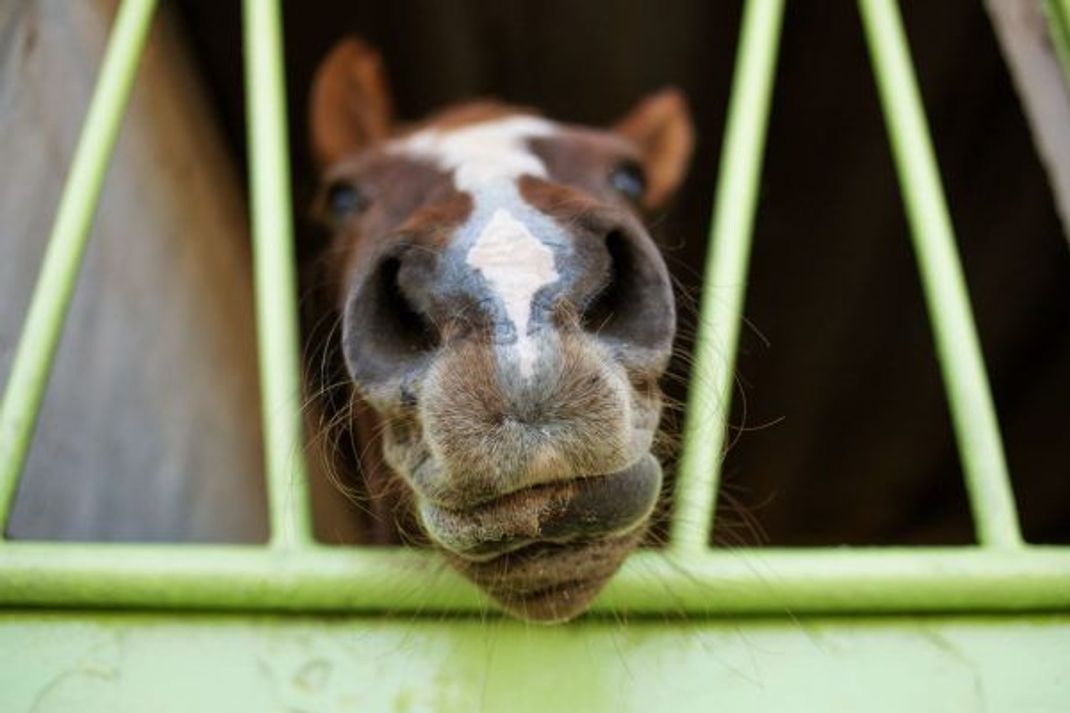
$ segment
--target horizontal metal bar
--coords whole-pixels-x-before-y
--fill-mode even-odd
[[[994,406],[946,201],[901,18],[896,0],[860,0],[859,4],[877,80],[923,286],[979,541],[986,545],[1014,547],[1023,543]]]
[[[679,552],[707,549],[710,541],[735,370],[736,353],[744,300],[753,227],[783,10],[783,0],[748,0],[744,10],[717,185],[691,376],[681,459],[677,469],[670,543]]]
[[[0,606],[19,606],[306,611],[340,611],[396,613],[483,612],[493,607],[477,590],[454,573],[436,553],[411,549],[348,549],[317,546],[300,551],[247,546],[65,544],[20,542],[7,545],[0,556]],[[1070,548],[1028,547],[1013,551],[973,547],[954,548],[787,550],[766,549],[714,550],[684,556],[645,551],[633,555],[594,605],[594,611],[702,615],[753,613],[791,614],[801,613],[1070,610]]]
[[[293,239],[283,62],[282,27],[278,0],[247,0],[244,5],[245,67],[251,189],[257,326],[267,491],[272,545],[283,547],[298,547],[313,541],[303,442],[296,277]]]
[[[61,198],[43,262],[0,406],[0,540],[5,531],[19,477],[27,458],[38,415],[82,261],[101,190],[136,73],[138,63],[151,23],[155,0],[124,0],[119,9]]]

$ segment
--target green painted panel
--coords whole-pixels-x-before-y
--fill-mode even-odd
[[[563,627],[534,627],[503,619],[428,622],[401,619],[150,614],[9,612],[0,616],[0,710],[7,712],[241,711],[480,711],[660,711],[667,710],[888,711],[1070,711],[1070,615],[997,618],[727,619],[686,622],[591,620]]]

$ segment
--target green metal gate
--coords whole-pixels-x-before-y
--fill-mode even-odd
[[[709,545],[731,383],[783,6],[783,0],[749,0],[745,7],[703,284],[718,284],[717,299],[704,295],[689,403],[669,546],[635,553],[593,606],[595,616],[558,628],[537,628],[487,615],[493,606],[430,551],[327,547],[312,539],[302,443],[296,309],[279,6],[274,0],[245,0],[245,45],[257,315],[271,537],[266,545],[73,544],[0,541],[0,711],[12,710],[642,710],[765,707],[781,710],[1070,710],[1070,548],[1026,544],[1022,538],[978,339],[901,19],[894,0],[859,1],[910,226],[979,541],[964,547],[713,550]],[[0,412],[0,531],[6,526],[109,159],[155,5],[154,0],[123,0],[61,203]],[[1054,2],[1070,18],[1070,1]]]

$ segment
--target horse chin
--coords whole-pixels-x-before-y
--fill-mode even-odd
[[[497,602],[507,613],[526,621],[549,624],[566,622],[583,613],[643,537],[645,525],[623,534],[566,543],[538,542],[485,561],[473,561],[445,552],[454,569],[472,581]]]

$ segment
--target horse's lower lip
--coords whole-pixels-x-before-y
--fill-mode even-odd
[[[478,562],[452,557],[454,565],[501,604],[505,609],[524,619],[549,623],[565,621],[582,613],[616,571],[626,556],[638,543],[642,536],[641,528],[623,535],[563,544],[540,543],[516,550],[487,562]]]
[[[558,543],[624,533],[646,520],[657,501],[661,483],[661,469],[656,460],[648,454],[634,464],[619,472],[602,476],[581,478],[536,486],[515,492],[467,510],[448,509],[426,501],[420,503],[420,512],[424,527],[433,540],[455,555],[476,562],[487,561],[538,542]]]

